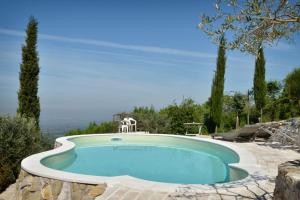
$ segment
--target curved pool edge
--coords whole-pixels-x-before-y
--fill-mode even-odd
[[[62,180],[60,181],[74,182],[86,184],[101,184],[105,183],[109,186],[113,186],[116,184],[123,184],[135,188],[154,188],[161,191],[174,191],[178,187],[184,185],[182,184],[158,182],[141,179],[135,177],[124,175],[126,176],[116,176],[112,177],[98,176],[88,175],[73,173],[52,169],[45,166],[41,163],[41,160],[47,157],[51,156],[68,151],[74,148],[75,144],[67,139],[81,137],[87,137],[100,135],[110,135],[114,136],[123,135],[125,134],[107,133],[109,134],[99,134],[81,135],[62,137],[56,139],[57,144],[58,143],[62,145],[52,150],[32,155],[22,160],[21,164],[21,168],[27,172],[34,175],[48,178]],[[244,183],[248,182],[250,175],[255,174],[261,173],[261,170],[257,164],[256,158],[252,153],[229,142],[217,140],[206,138],[183,136],[179,135],[159,134],[150,134],[153,136],[162,136],[182,138],[190,139],[208,142],[223,146],[228,148],[236,152],[240,159],[239,163],[233,163],[228,165],[245,171],[248,173],[248,177],[240,180],[230,182],[222,183],[217,183],[213,185],[217,186],[226,186],[233,185],[237,183]],[[132,135],[150,135],[145,133],[125,133]],[[187,184],[190,185],[204,185],[202,184]]]

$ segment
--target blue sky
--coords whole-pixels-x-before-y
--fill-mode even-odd
[[[41,102],[41,123],[44,128],[66,123],[72,126],[81,126],[90,121],[97,121],[110,120],[113,114],[122,111],[129,111],[135,106],[146,106],[153,105],[158,109],[175,101],[180,102],[183,97],[190,97],[199,103],[205,102],[210,94],[210,86],[215,68],[217,48],[197,27],[202,12],[213,12],[214,6],[213,1],[190,0],[142,1],[132,0],[122,1],[112,0],[90,1],[15,1],[1,0],[0,5],[0,113],[15,113],[17,106],[17,100],[19,64],[21,60],[21,46],[24,42],[24,31],[30,15],[34,15],[39,20],[39,35],[38,48],[41,68],[39,85],[39,94]],[[272,47],[266,47],[266,78],[281,80],[293,69],[300,66],[299,58],[300,43],[298,34],[293,45],[284,40]],[[228,59],[226,72],[225,93],[233,90],[243,92],[252,87],[254,64],[254,57],[235,51],[231,51],[226,54]]]

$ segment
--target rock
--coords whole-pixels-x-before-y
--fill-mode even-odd
[[[4,191],[4,192],[0,194],[0,200],[15,200],[16,198],[16,192],[17,194],[16,187],[16,183],[11,185]]]
[[[53,199],[53,197],[52,190],[50,185],[46,185],[46,186],[42,188],[41,193],[43,199],[48,200]]]
[[[75,191],[80,190],[79,185],[78,183],[72,183],[72,191]]]
[[[71,184],[67,182],[63,182],[62,188],[60,193],[57,199],[58,200],[68,200],[72,199],[71,194]]]
[[[83,196],[81,200],[94,200],[94,198],[92,197],[90,197],[86,195],[84,196]]]
[[[274,122],[270,123],[266,123],[262,124],[264,130],[268,130],[271,131],[269,136],[272,136],[270,137],[264,137],[268,135],[264,135],[263,131],[259,131],[257,134],[257,138],[258,137],[268,138],[268,141],[271,142],[273,141],[278,142],[284,145],[295,146],[299,146],[300,144],[300,134],[298,130],[300,126],[300,118],[293,118],[295,119],[291,119],[284,121]]]
[[[87,186],[88,185],[83,184],[79,184],[79,186],[81,190],[85,190]]]
[[[107,186],[106,184],[101,184],[99,185],[93,186],[88,193],[88,194],[90,197],[94,197],[94,198],[103,194]]]
[[[18,179],[21,181],[29,174],[27,172],[21,169],[20,172]]]
[[[97,197],[103,194],[107,186],[106,184],[93,185],[89,184],[77,183],[66,182],[59,180],[48,178],[32,175],[28,173],[23,170],[20,171],[19,178],[14,185],[12,185],[8,192],[4,192],[4,193],[0,195],[0,200],[93,200]]]
[[[296,160],[294,161],[290,161],[279,165],[278,170],[278,175],[276,178],[276,182],[274,194],[274,200],[285,200],[300,199],[300,160]]]
[[[21,183],[19,180],[18,189],[22,189],[21,190],[26,187],[30,192],[39,191],[41,190],[42,184],[40,182],[38,177],[34,177],[34,176],[29,175],[25,177],[22,181]]]
[[[62,187],[62,181],[57,180],[53,180],[51,183],[52,193],[54,198],[55,198],[60,194]]]
[[[18,200],[40,200],[41,196],[41,195],[40,191],[35,191],[33,192],[28,190],[30,189],[26,187],[24,188],[20,191],[20,192],[18,196],[19,197]]]
[[[82,191],[80,190],[73,190],[71,196],[72,196],[72,200],[81,200],[84,195]]]
[[[32,180],[30,190],[32,192],[36,191],[40,191],[42,187],[42,185],[39,180],[39,177],[33,177]]]
[[[72,200],[81,200],[83,195],[83,193],[80,188],[78,183],[72,183],[72,192],[71,197],[72,195]]]
[[[21,181],[19,183],[19,189],[21,189],[21,190],[26,187],[31,187],[31,185],[33,177],[32,176],[28,176],[26,177]]]

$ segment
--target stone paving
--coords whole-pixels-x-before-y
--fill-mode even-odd
[[[291,160],[300,159],[300,154],[293,150],[276,145],[263,142],[252,142],[250,143],[235,143],[233,144],[248,151],[254,155],[256,160],[255,166],[260,168],[265,173],[264,175],[252,174],[247,178],[245,180],[239,181],[224,185],[184,185],[180,186],[173,192],[162,192],[149,188],[143,189],[131,188],[124,185],[116,185],[106,190],[103,195],[96,198],[96,200],[225,200],[256,199],[263,200],[272,199],[275,186],[275,180],[279,164]]]

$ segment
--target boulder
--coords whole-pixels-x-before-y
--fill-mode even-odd
[[[297,160],[293,161],[289,161],[278,166],[278,174],[276,178],[276,182],[274,194],[274,200],[285,200],[300,199],[300,160]]]

